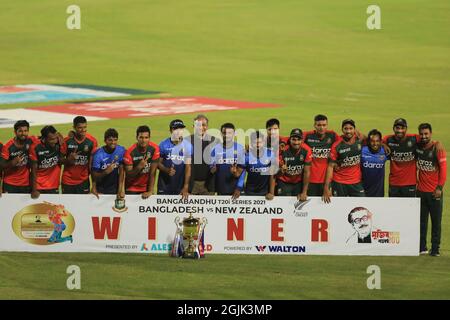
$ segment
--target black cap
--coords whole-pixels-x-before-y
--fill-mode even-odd
[[[341,124],[342,129],[345,125],[349,124],[353,126],[355,128],[356,128],[355,121],[351,119],[346,119],[342,121],[342,126]]]
[[[303,134],[301,129],[297,128],[291,130],[290,137],[297,137],[301,139],[303,138]]]
[[[183,122],[183,121],[179,119],[176,119],[171,121],[169,126],[171,130],[172,129],[184,128],[186,127]]]
[[[394,126],[393,124],[394,128],[396,126],[400,126],[407,127],[407,121],[403,118],[399,118],[394,121]]]

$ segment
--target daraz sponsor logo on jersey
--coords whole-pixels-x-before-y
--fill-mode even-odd
[[[222,158],[217,160],[218,164],[233,164],[237,163],[237,159],[233,158]]]
[[[415,158],[415,156],[413,152],[412,151],[408,152],[401,152],[393,151],[391,155],[391,160],[393,160],[399,162],[406,162],[413,161]]]
[[[289,165],[288,167],[287,165],[287,170],[288,174],[292,175],[296,175],[302,173],[303,169],[304,169],[304,165]]]
[[[344,158],[343,163],[342,161],[341,167],[345,167],[352,166],[360,164],[360,162],[361,156],[359,155],[355,155],[357,156],[353,156]]]
[[[436,167],[434,166],[432,161],[422,160],[424,159],[418,159],[417,165],[421,169],[419,170],[432,172],[436,171]]]
[[[59,158],[58,156],[55,156],[50,158],[44,159],[42,160],[39,165],[39,168],[43,169],[52,167],[58,164]]]
[[[367,161],[366,160],[363,164],[363,167],[371,169],[380,169],[384,168],[384,163],[370,163]]]
[[[75,165],[86,165],[88,162],[88,156],[86,155],[76,155],[75,158]]]
[[[169,154],[171,155],[167,155],[166,159],[168,160],[180,162],[184,162],[185,158],[183,155]]]
[[[328,158],[330,153],[331,148],[321,148],[313,147],[312,152],[312,157],[315,158]]]
[[[264,173],[268,172],[270,168],[268,167],[251,167],[250,170],[250,172],[259,173]]]

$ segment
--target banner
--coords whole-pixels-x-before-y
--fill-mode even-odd
[[[182,200],[180,196],[153,196],[145,200],[136,195],[126,197],[125,207],[118,210],[115,206],[115,196],[101,195],[99,199],[92,195],[41,195],[39,199],[34,200],[28,195],[3,194],[0,200],[0,251],[52,252],[117,252],[160,253],[169,254],[176,229],[174,221],[177,216],[183,219],[191,215],[206,218],[207,224],[204,233],[205,252],[227,254],[282,254],[305,255],[367,255],[418,256],[419,241],[420,200],[416,198],[343,198],[333,197],[330,204],[326,204],[317,197],[311,197],[305,202],[299,202],[295,197],[276,197],[271,202],[261,197],[241,197],[235,201],[225,196],[190,196],[188,200]]]

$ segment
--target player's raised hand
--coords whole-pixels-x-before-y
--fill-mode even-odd
[[[170,168],[168,170],[168,175],[172,177],[173,176],[176,174],[176,170],[174,164],[172,164]]]
[[[73,152],[72,152],[68,155],[67,160],[70,162],[68,163],[74,164],[76,160],[77,156],[77,155],[81,154],[81,151],[75,151]]]
[[[104,173],[106,174],[110,174],[116,167],[116,159],[114,159],[111,163],[107,165],[108,166],[104,169]]]
[[[280,170],[282,175],[287,174],[288,170],[287,165],[284,163],[283,163]]]
[[[146,153],[146,155],[141,160],[138,164],[137,166],[139,169],[143,169],[147,164],[150,157],[149,153]]]
[[[25,154],[21,153],[21,154],[12,159],[11,162],[12,166],[17,166],[23,163],[23,162],[25,158]]]

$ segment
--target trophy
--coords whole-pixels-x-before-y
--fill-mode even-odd
[[[174,221],[177,227],[177,229],[174,240],[171,252],[171,256],[176,257],[188,258],[192,259],[196,259],[204,257],[204,242],[203,237],[204,233],[204,229],[207,223],[207,218],[194,218],[191,213],[189,217],[185,218],[181,221],[180,217],[176,217]]]

